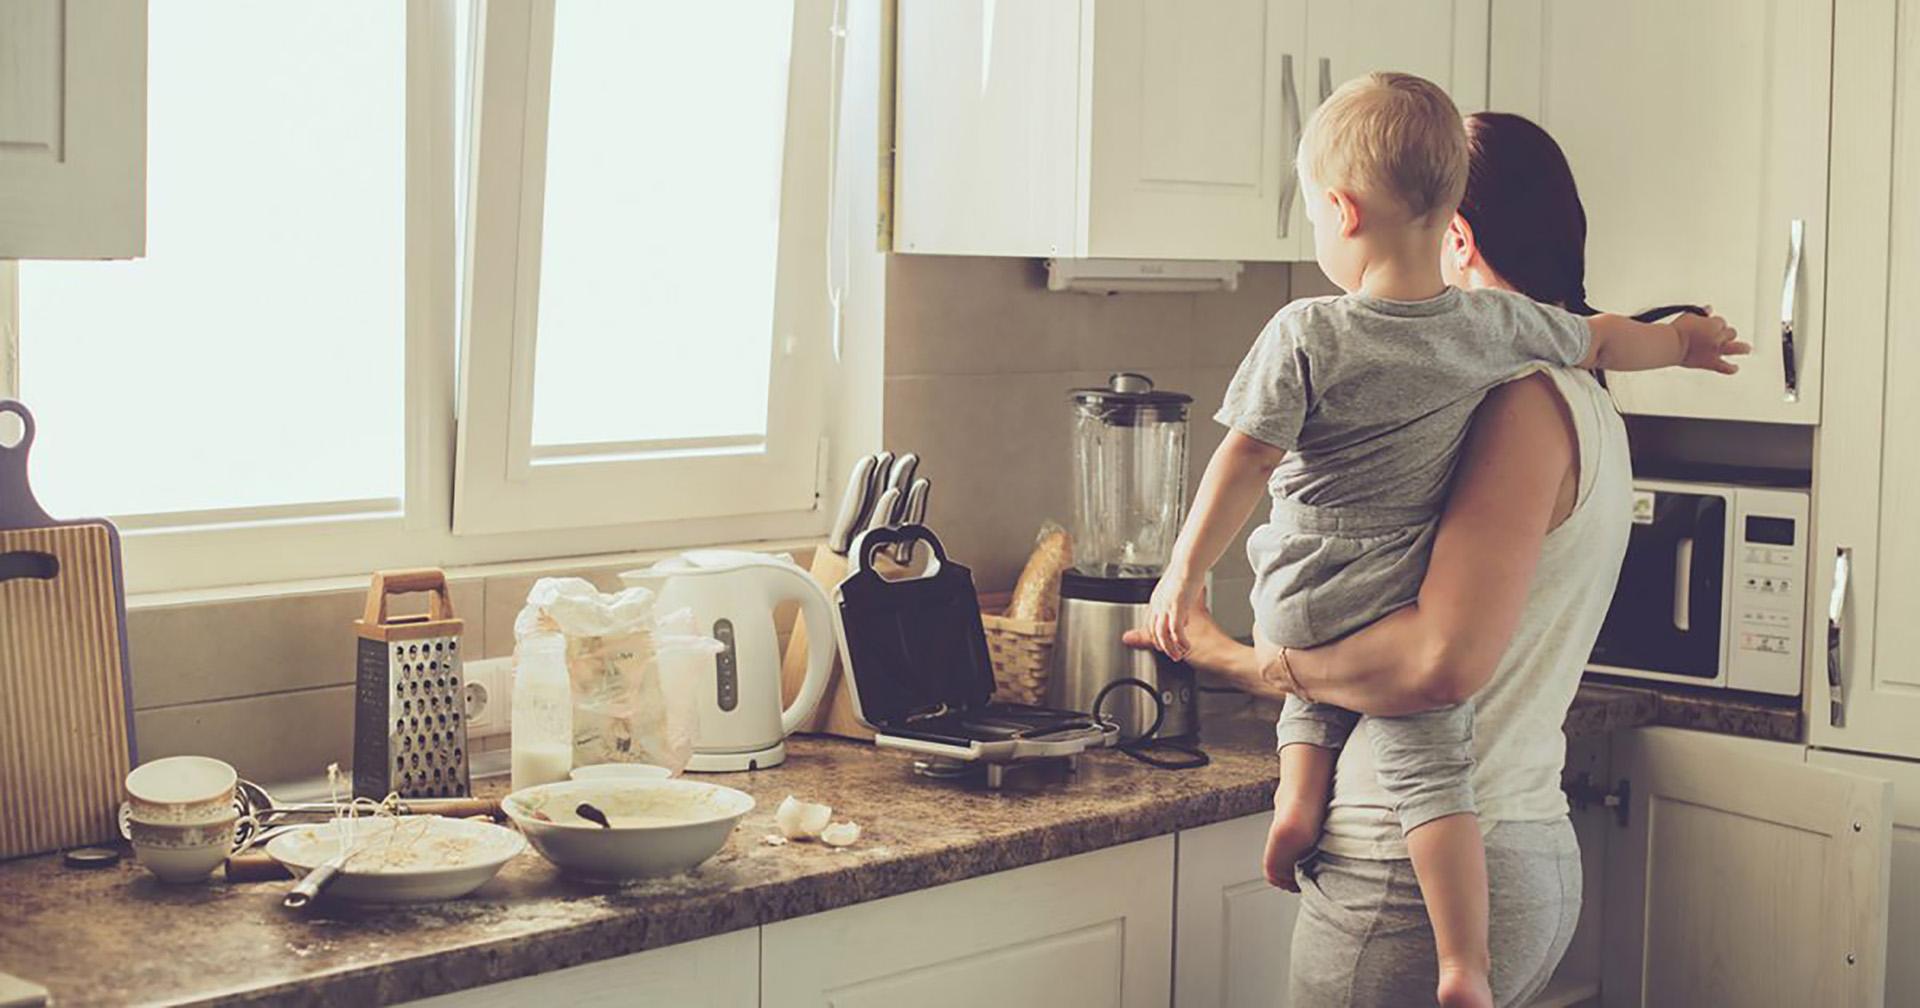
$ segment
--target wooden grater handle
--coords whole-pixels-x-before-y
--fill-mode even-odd
[[[485,815],[497,821],[506,821],[499,799],[465,798],[461,799],[399,799],[398,809],[401,814],[429,814],[455,818],[465,818]]]
[[[248,882],[284,880],[291,876],[282,865],[267,854],[254,852],[233,855],[225,863],[225,877],[228,882]]]
[[[436,621],[450,620],[455,616],[444,571],[433,567],[375,572],[372,576],[363,621],[370,626],[386,625],[387,619],[387,600],[390,595],[417,592],[431,592],[429,619]]]

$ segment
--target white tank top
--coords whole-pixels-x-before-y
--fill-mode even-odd
[[[1625,428],[1605,390],[1585,370],[1548,370],[1568,406],[1578,436],[1579,476],[1575,503],[1569,516],[1545,537],[1539,564],[1515,635],[1487,685],[1471,699],[1475,709],[1472,782],[1483,833],[1498,822],[1554,820],[1569,810],[1559,783],[1566,753],[1562,726],[1613,594],[1631,524],[1631,473]],[[1320,846],[1331,854],[1370,859],[1406,858],[1401,828],[1375,772],[1369,723],[1364,718],[1338,757],[1331,807]]]

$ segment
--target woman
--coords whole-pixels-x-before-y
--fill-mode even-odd
[[[1368,714],[1398,715],[1472,699],[1476,708],[1474,789],[1486,838],[1491,905],[1492,988],[1498,1005],[1524,1004],[1544,987],[1570,940],[1581,902],[1579,853],[1558,781],[1566,750],[1560,728],[1612,595],[1630,524],[1630,476],[1624,427],[1599,384],[1588,374],[1562,370],[1514,381],[1489,394],[1469,433],[1418,601],[1346,638],[1318,648],[1260,657],[1209,625],[1192,628],[1192,663],[1266,694],[1294,692]],[[1341,751],[1321,850],[1298,866],[1268,862],[1268,880],[1304,893],[1292,951],[1290,1006],[1432,1004],[1436,975],[1432,935],[1395,816],[1373,773],[1371,742],[1355,736]],[[1451,285],[1502,287],[1584,313],[1584,216],[1566,159],[1545,131],[1519,116],[1483,113],[1467,118],[1471,170],[1465,198],[1446,238],[1442,266]]]

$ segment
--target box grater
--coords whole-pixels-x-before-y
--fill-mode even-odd
[[[358,638],[355,732],[354,791],[357,796],[379,799],[393,792],[403,797],[463,797],[469,794],[463,674],[458,650],[463,622],[454,615],[444,573],[435,569],[376,572],[371,580],[364,617],[354,622]],[[431,593],[428,614],[388,617],[388,596],[411,592]]]

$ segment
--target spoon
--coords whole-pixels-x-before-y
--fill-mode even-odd
[[[613,828],[604,812],[590,803],[581,802],[575,809],[576,814],[582,818],[595,823],[604,828]]]

